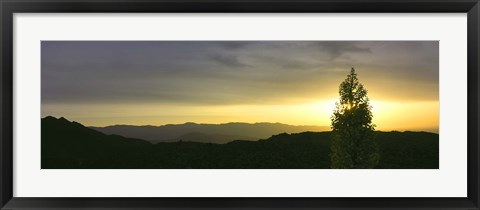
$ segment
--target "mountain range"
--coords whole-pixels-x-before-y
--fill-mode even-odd
[[[281,133],[297,133],[310,131],[311,132],[317,132],[330,130],[330,128],[326,126],[297,126],[278,123],[240,123],[236,122],[221,124],[201,124],[189,122],[190,123],[178,124],[171,124],[159,126],[149,126],[118,125],[102,127],[90,127],[90,128],[106,134],[115,134],[130,138],[137,138],[146,140],[153,143],[164,142],[191,141],[189,142],[220,143],[226,143],[235,140],[245,140],[254,141],[260,139],[266,139],[273,135]]]
[[[328,169],[330,165],[330,147],[332,140],[332,133],[328,131],[324,132],[306,132],[290,134],[284,133],[273,135],[266,139],[255,141],[236,140],[223,144],[204,143],[183,141],[179,142],[162,142],[154,144],[140,139],[123,137],[118,135],[108,135],[64,118],[46,117],[41,120],[41,169],[48,169]],[[395,132],[397,131],[387,132],[375,131],[376,139],[380,149],[380,161],[376,168],[381,169],[439,169],[439,134],[424,132]]]

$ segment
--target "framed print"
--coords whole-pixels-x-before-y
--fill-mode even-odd
[[[276,209],[327,209],[386,208],[409,209],[478,209],[478,69],[478,1],[322,1],[155,1],[2,1],[1,148],[1,209],[41,208],[132,209]]]

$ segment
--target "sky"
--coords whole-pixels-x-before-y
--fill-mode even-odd
[[[41,77],[42,117],[49,116],[63,117],[91,126],[102,126],[118,124],[143,125],[158,125],[191,122],[202,123],[253,122],[277,122],[294,125],[308,125],[329,126],[335,103],[339,99],[338,91],[339,85],[346,77],[352,67],[356,69],[359,80],[367,89],[377,130],[417,130],[438,131],[439,115],[439,46],[437,41],[41,41]]]

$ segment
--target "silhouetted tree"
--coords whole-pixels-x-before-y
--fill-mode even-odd
[[[331,168],[374,168],[379,162],[378,146],[374,140],[374,124],[372,124],[372,114],[367,95],[367,91],[358,80],[353,66],[347,78],[340,84],[339,90],[340,100],[336,103],[336,107],[331,118],[331,124],[334,140],[331,147]]]

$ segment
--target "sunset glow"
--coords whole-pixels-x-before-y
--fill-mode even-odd
[[[250,123],[261,122],[277,122],[295,125],[309,125],[330,126],[330,118],[335,107],[335,99],[330,99],[302,104],[270,105],[239,105],[217,106],[197,106],[193,107],[149,104],[111,105],[87,105],[57,106],[53,105],[47,106],[53,115],[60,116],[64,113],[70,113],[70,119],[94,126],[104,126],[118,124],[141,125],[152,125],[179,124],[187,122],[206,123],[217,124],[231,122],[246,122]],[[434,132],[438,132],[439,114],[438,101],[416,101],[412,102],[404,101],[371,101],[373,116],[373,123],[377,125],[376,130],[422,130]]]
[[[368,91],[376,130],[418,130],[438,132],[439,118],[438,87],[438,42],[269,42],[254,42],[64,42],[42,42],[42,117],[49,116],[64,117],[91,126],[104,126],[117,124],[148,125],[180,124],[187,122],[218,124],[232,122],[276,122],[293,125],[313,125],[330,127],[330,119],[338,99],[338,86],[343,80],[352,66],[356,68],[359,80]]]

